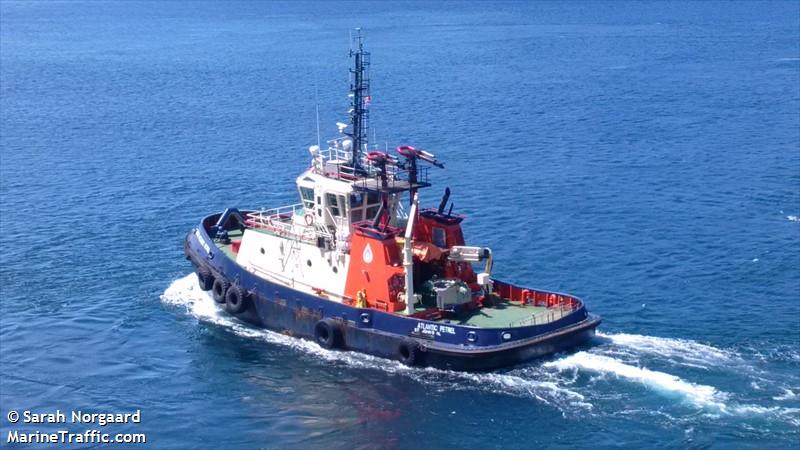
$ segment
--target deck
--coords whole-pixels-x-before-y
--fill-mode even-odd
[[[241,241],[244,232],[237,229],[233,230],[228,230],[228,235],[231,240],[229,244],[224,244],[218,241],[215,241],[215,245],[228,257],[232,260],[236,262],[236,255],[233,251],[233,241]]]
[[[500,303],[490,308],[485,307],[464,312],[454,318],[445,318],[439,322],[483,328],[505,328],[548,323],[567,315],[572,311],[568,308],[527,305],[523,306],[518,302],[512,302],[504,299]]]

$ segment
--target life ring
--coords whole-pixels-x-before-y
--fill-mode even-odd
[[[228,290],[229,284],[225,279],[220,277],[215,279],[212,286],[212,296],[215,302],[220,304],[225,302],[225,298],[227,290]]]
[[[304,219],[307,226],[312,226],[314,222],[314,218],[313,214],[307,213],[304,215]]]
[[[247,308],[248,304],[247,299],[247,295],[237,283],[229,287],[225,295],[225,309],[232,314],[238,314],[244,312]]]
[[[205,267],[201,267],[196,271],[200,288],[204,291],[209,291],[212,287],[214,281],[214,277],[209,269]]]
[[[321,320],[315,325],[314,332],[315,341],[323,348],[328,349],[332,349],[338,347],[341,343],[341,333],[336,323],[330,318],[326,318]]]
[[[409,339],[405,339],[397,346],[397,355],[400,362],[408,366],[415,366],[419,361],[419,355],[420,349],[419,345],[416,341]]]

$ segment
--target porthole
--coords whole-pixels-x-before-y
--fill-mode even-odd
[[[335,265],[332,269],[334,273],[338,273],[338,269]]]
[[[307,261],[307,266],[311,267],[312,265],[312,263],[310,259],[308,260]]]
[[[265,254],[265,251],[263,247],[261,249],[260,247],[260,252],[262,255]]]

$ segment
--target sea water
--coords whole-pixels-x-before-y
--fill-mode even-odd
[[[140,423],[109,424],[100,431],[145,433],[151,448],[758,448],[797,448],[800,432],[800,9],[797,2],[296,2],[0,2],[0,430],[4,446],[9,432],[84,431],[85,424],[11,424],[7,413],[141,413]],[[230,207],[273,207],[298,202],[293,180],[309,163],[308,145],[317,144],[316,109],[318,105],[322,140],[336,135],[335,122],[347,120],[349,29],[362,26],[372,58],[371,142],[383,148],[410,144],[434,152],[447,168],[429,172],[435,187],[422,193],[423,204],[435,205],[447,185],[470,243],[493,248],[497,276],[520,284],[574,293],[605,319],[595,340],[573,351],[483,375],[412,367],[370,356],[321,349],[313,343],[254,328],[230,318],[201,290],[182,252],[182,238],[205,215]]]

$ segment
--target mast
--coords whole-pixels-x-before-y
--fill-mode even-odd
[[[355,51],[351,48],[349,56],[354,58],[354,68],[350,70],[352,75],[350,89],[351,107],[350,112],[351,126],[351,133],[349,134],[353,141],[353,147],[351,165],[356,173],[363,172],[360,160],[361,152],[366,152],[368,147],[368,107],[371,100],[369,89],[369,75],[368,70],[370,63],[370,53],[363,50],[363,42],[360,28],[356,28],[356,36],[354,37]]]

